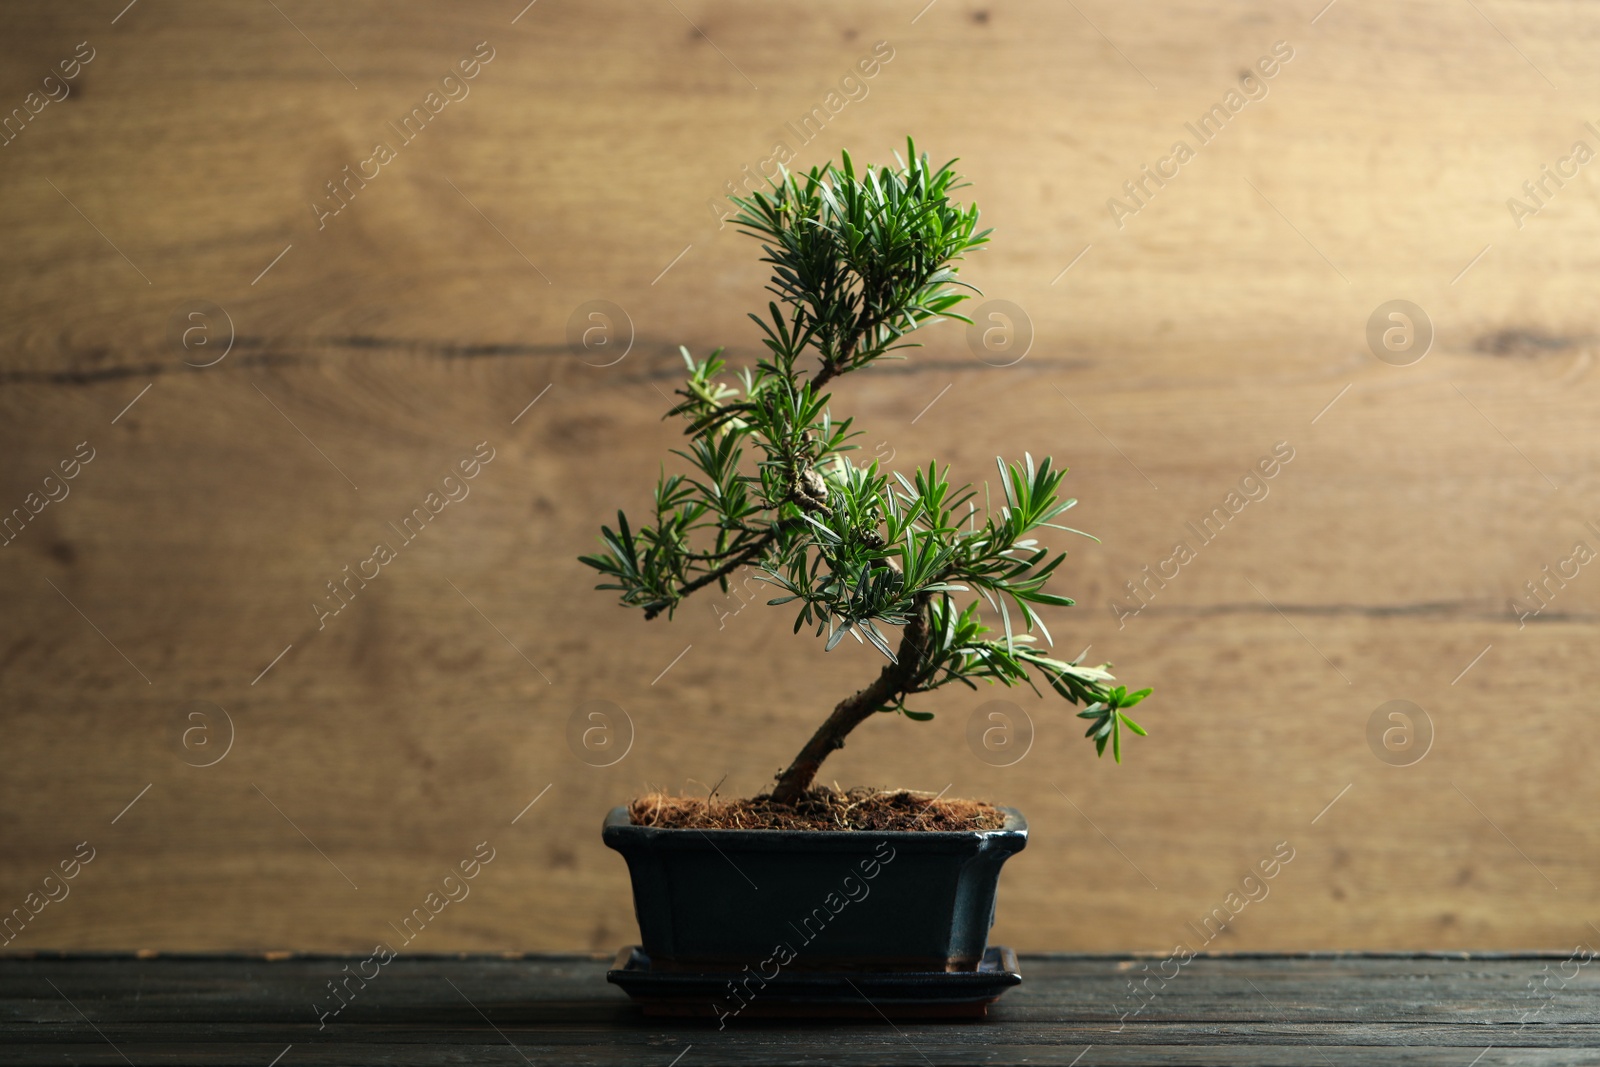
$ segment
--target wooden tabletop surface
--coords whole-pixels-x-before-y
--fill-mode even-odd
[[[1146,957],[1031,955],[1020,960],[1025,982],[1005,995],[982,1022],[933,1023],[876,1019],[803,1023],[733,1020],[728,1024],[646,1018],[604,978],[609,960],[596,956],[444,956],[395,958],[335,1017],[321,1018],[332,1000],[327,988],[357,957],[49,956],[0,958],[0,1063],[309,1065],[314,1064],[624,1064],[693,1067],[709,1064],[1154,1064],[1301,1065],[1343,1064],[1594,1065],[1600,1045],[1600,983],[1592,966],[1561,955],[1246,955],[1196,958],[1182,965]]]

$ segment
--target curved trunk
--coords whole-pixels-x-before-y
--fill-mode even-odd
[[[919,602],[916,614],[903,629],[896,662],[885,665],[872,683],[839,703],[778,779],[772,794],[773,802],[790,806],[801,798],[813,782],[824,759],[835,750],[843,747],[845,737],[856,727],[893,701],[911,685],[919,674],[924,652],[925,620],[923,603]]]

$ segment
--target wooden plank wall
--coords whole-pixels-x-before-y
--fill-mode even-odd
[[[789,613],[702,598],[668,625],[616,608],[573,560],[620,504],[638,510],[676,429],[661,422],[681,343],[749,358],[764,279],[754,249],[708,206],[782,142],[806,166],[838,152],[885,160],[909,132],[936,157],[960,156],[995,239],[966,275],[1032,323],[1026,358],[977,352],[957,322],[930,329],[911,361],[841,383],[836,408],[857,415],[869,449],[904,466],[935,457],[973,481],[1025,450],[1069,464],[1082,527],[1061,587],[1081,601],[1050,616],[1061,651],[1112,660],[1125,680],[1157,688],[1125,765],[1097,762],[1062,705],[1012,693],[941,693],[935,722],[874,721],[826,769],[832,778],[989,797],[1024,809],[1035,836],[1005,873],[996,938],[1022,949],[1168,949],[1216,906],[1239,912],[1211,949],[1560,947],[1597,937],[1593,692],[1600,581],[1583,563],[1600,543],[1595,380],[1596,72],[1600,11],[1550,2],[1045,3],[677,3],[233,4],[14,4],[0,50],[0,106],[28,108],[0,149],[0,510],[46,503],[0,551],[6,610],[0,620],[0,908],[21,907],[82,841],[95,857],[5,947],[367,950],[485,841],[494,856],[461,900],[413,940],[414,950],[614,948],[636,936],[622,862],[598,841],[604,811],[644,787],[759,791],[835,700],[878,669],[872,650],[789,636]],[[1032,749],[1010,768],[980,762],[965,740],[978,706],[1010,697],[1032,718]],[[626,757],[595,768],[568,745],[571,717],[590,700],[618,705],[633,725]],[[1394,299],[1421,307],[1434,337],[1420,361],[1374,358],[1367,320]],[[569,323],[595,299],[626,311],[612,348],[574,355]],[[1392,700],[1412,701],[1432,725],[1425,756],[1378,746]],[[336,616],[312,608],[382,541],[395,554]],[[435,491],[460,493],[408,544],[390,529]],[[1295,857],[1244,906],[1241,881],[1283,841]],[[1166,573],[1136,615],[1124,583]],[[1507,602],[1561,571],[1524,619]],[[826,123],[807,144],[784,125],[816,110]],[[1219,506],[1230,520],[1208,543],[1190,529]],[[1269,481],[1247,478],[1275,448],[1292,457]],[[1188,130],[1216,105],[1228,120],[1205,141]],[[476,478],[444,481],[483,442]],[[417,106],[428,121],[406,141],[394,127]]]

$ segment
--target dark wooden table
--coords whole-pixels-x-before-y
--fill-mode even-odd
[[[1198,958],[1148,982],[1146,999],[1134,997],[1129,981],[1159,975],[1159,960],[1076,956],[1024,956],[1024,984],[1006,993],[984,1021],[933,1023],[881,1019],[806,1024],[738,1019],[728,1025],[645,1018],[603,977],[609,960],[584,956],[405,957],[393,960],[334,1018],[318,1019],[333,1001],[327,984],[359,968],[359,959],[339,957],[47,956],[0,958],[0,1064],[239,1064],[286,1067],[314,1064],[624,1064],[689,1067],[711,1064],[1215,1064],[1219,1065],[1430,1064],[1470,1067],[1600,1064],[1600,968],[1557,955],[1405,956],[1247,956]]]

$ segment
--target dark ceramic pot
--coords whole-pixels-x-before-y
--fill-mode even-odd
[[[603,843],[621,853],[628,863],[643,946],[653,968],[664,970],[732,970],[780,967],[786,970],[972,971],[983,958],[994,916],[997,883],[1002,863],[1027,844],[1027,824],[1021,813],[1007,807],[1001,830],[968,832],[723,830],[663,829],[632,825],[625,806],[610,811],[603,828]]]

